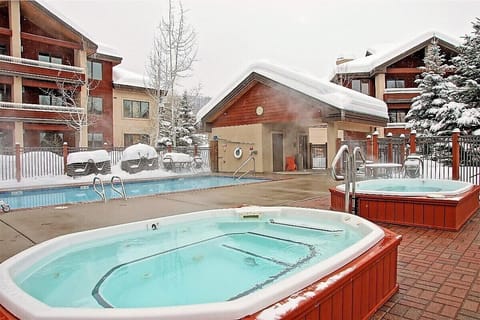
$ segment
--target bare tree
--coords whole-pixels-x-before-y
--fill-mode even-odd
[[[180,0],[176,6],[172,4],[172,0],[168,0],[168,15],[162,18],[159,24],[154,40],[153,48],[147,66],[147,72],[150,83],[149,87],[154,89],[152,96],[158,104],[158,128],[155,142],[158,138],[158,134],[163,135],[168,135],[175,147],[176,144],[176,119],[177,99],[174,98],[175,94],[175,86],[178,79],[188,77],[197,54],[196,31],[187,23],[185,17],[186,13]],[[168,90],[168,98],[165,102],[164,93]]]
[[[87,145],[88,142],[83,140],[82,130],[88,130],[88,126],[93,126],[98,121],[99,116],[92,112],[93,113],[88,112],[88,103],[95,103],[89,99],[91,91],[95,89],[99,85],[99,81],[91,80],[87,81],[82,79],[78,74],[75,79],[67,81],[60,80],[56,82],[57,87],[56,89],[48,90],[48,94],[51,98],[53,103],[58,106],[58,113],[64,120],[67,125],[75,131],[78,136],[78,142],[79,146]],[[81,104],[82,100],[79,96],[82,90],[85,90],[85,97],[84,105]]]

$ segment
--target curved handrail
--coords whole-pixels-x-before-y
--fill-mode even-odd
[[[356,184],[357,172],[356,168],[357,162],[357,155],[359,155],[361,160],[362,160],[364,167],[366,163],[366,159],[360,147],[356,146],[353,151],[352,155],[351,178],[350,178],[352,194],[351,196],[353,213],[356,214],[357,209],[356,198]]]
[[[234,180],[236,175],[248,162],[253,161],[253,169],[245,172],[236,179],[240,179],[243,177],[247,174],[253,171],[254,176],[256,171],[255,160],[255,156],[254,158],[255,153],[252,152],[250,156],[243,162],[237,170],[233,173],[232,177]]]
[[[351,168],[351,164],[352,160],[351,159],[349,150],[348,145],[342,145],[339,149],[332,162],[332,168],[331,172],[333,179],[337,181],[344,180],[345,188],[345,194],[344,203],[345,201],[344,210],[345,212],[349,212],[350,200],[349,202],[350,192],[350,186]],[[343,154],[346,154],[345,163],[346,164],[345,171],[345,176],[337,174],[336,169],[339,160],[342,158]]]
[[[106,202],[107,200],[105,195],[105,191],[104,186],[102,180],[98,177],[94,177],[92,184],[93,184],[93,190]],[[100,183],[101,187],[101,191],[97,189],[97,181]]]
[[[333,179],[337,181],[343,180],[346,178],[342,175],[337,174],[336,169],[337,164],[338,162],[341,158],[344,152],[345,153],[349,156],[349,150],[348,145],[342,145],[337,152],[337,153],[332,161],[332,166],[331,164],[332,169],[331,172]]]
[[[111,179],[111,186],[112,190],[119,194],[124,200],[127,200],[126,192],[124,184],[122,179],[118,176],[112,176]],[[120,190],[116,187],[115,186],[115,180],[118,180],[121,186],[121,190]]]

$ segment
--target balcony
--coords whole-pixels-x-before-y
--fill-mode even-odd
[[[21,58],[5,55],[0,55],[0,75],[5,75],[18,76],[35,79],[53,81],[64,81],[70,83],[77,83],[85,81],[85,69],[79,67],[45,62],[36,60]]]
[[[383,99],[386,103],[411,103],[412,99],[413,98],[421,93],[421,90],[417,88],[385,88]]]
[[[0,100],[0,120],[4,119],[13,120],[30,120],[53,121],[63,121],[76,118],[81,118],[85,114],[85,110],[81,108],[49,105],[29,104],[23,103],[1,102]]]

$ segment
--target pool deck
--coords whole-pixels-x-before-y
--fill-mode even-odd
[[[0,214],[0,262],[32,245],[63,234],[157,217],[210,209],[236,207],[246,205],[275,206],[293,206],[328,209],[330,205],[330,194],[328,188],[338,184],[322,171],[314,174],[282,175],[272,175],[273,181],[244,185],[161,195],[112,201],[71,205],[65,206],[13,211],[7,214]],[[373,319],[480,319],[480,210],[457,232],[383,224],[381,225],[403,236],[399,249],[398,264],[398,279],[401,290],[394,296],[374,315]]]

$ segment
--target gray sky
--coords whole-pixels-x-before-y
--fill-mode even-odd
[[[187,18],[198,34],[198,61],[194,66],[193,77],[183,82],[186,89],[201,83],[204,95],[214,96],[221,92],[233,79],[249,65],[258,60],[265,60],[321,77],[329,75],[338,56],[360,56],[367,47],[388,42],[401,43],[429,30],[436,30],[456,38],[472,32],[472,22],[480,13],[480,1],[474,0],[295,0],[182,0],[184,8],[188,9]],[[141,74],[145,73],[146,60],[151,50],[155,29],[167,8],[167,0],[43,0],[88,33],[94,41],[114,47],[123,58],[122,67]]]

